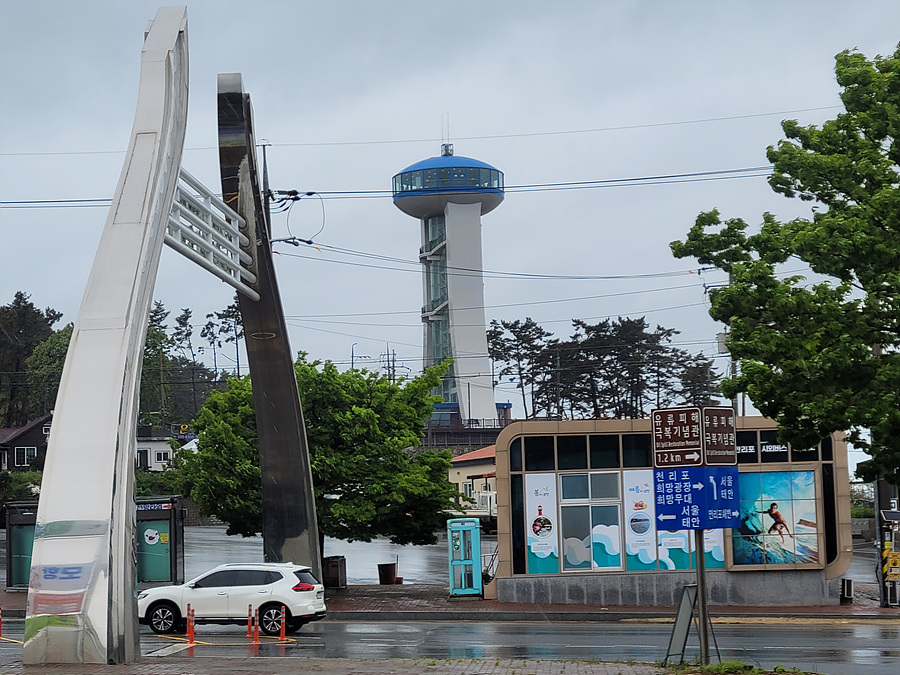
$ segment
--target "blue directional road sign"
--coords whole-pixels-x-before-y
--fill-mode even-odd
[[[737,467],[683,467],[654,470],[654,483],[656,523],[658,530],[694,530],[738,527],[740,523],[740,512]]]

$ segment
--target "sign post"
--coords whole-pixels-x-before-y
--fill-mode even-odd
[[[708,629],[710,624],[706,583],[704,530],[740,526],[735,416],[734,409],[726,407],[685,407],[654,410],[651,414],[653,433],[654,476],[657,528],[694,530],[697,578],[697,600],[701,665],[709,665],[709,648]]]

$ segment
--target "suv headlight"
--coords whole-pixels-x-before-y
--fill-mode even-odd
[[[141,600],[147,597],[148,595],[149,594],[145,591],[143,591],[138,594],[138,600]]]

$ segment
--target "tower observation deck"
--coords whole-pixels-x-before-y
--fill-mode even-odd
[[[504,175],[494,167],[475,159],[453,155],[453,145],[444,144],[440,156],[426,159],[411,165],[393,177],[393,202],[400,210],[420,220],[421,242],[419,257],[423,267],[423,300],[422,315],[424,339],[423,361],[426,368],[450,357],[454,362],[439,391],[445,402],[458,404],[460,416],[466,421],[491,420],[497,417],[486,335],[482,270],[481,216],[495,209],[504,199]]]

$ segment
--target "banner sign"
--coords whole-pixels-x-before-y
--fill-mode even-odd
[[[654,471],[654,487],[657,528],[661,530],[683,529],[688,530],[740,527],[740,503],[738,485],[738,469],[734,467],[686,467],[677,469],[658,469]]]
[[[525,474],[525,514],[527,561],[529,574],[559,574],[558,524],[557,519],[558,505],[555,473]]]

